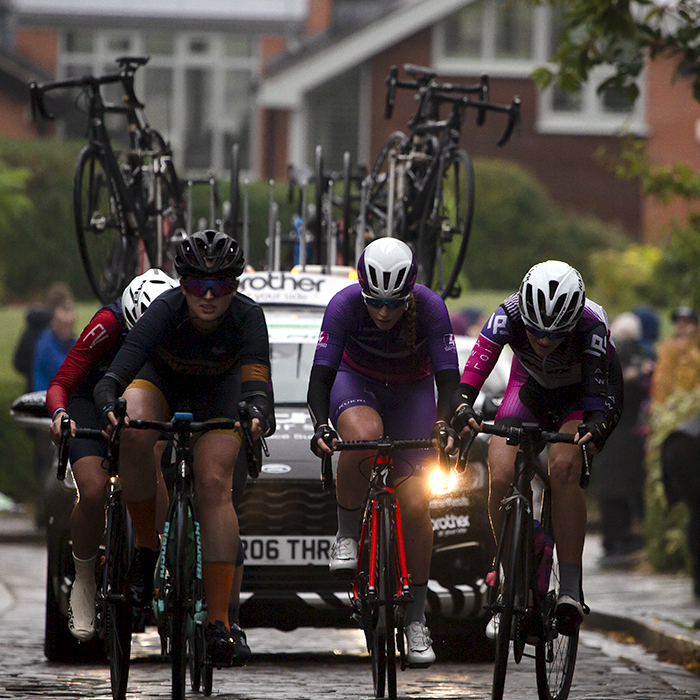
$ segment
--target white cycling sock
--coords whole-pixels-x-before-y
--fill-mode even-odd
[[[94,635],[95,601],[96,582],[95,577],[95,569],[96,555],[86,560],[80,559],[73,555],[75,567],[75,578],[71,591],[69,605],[70,605],[69,628],[72,634],[81,641],[86,641]]]

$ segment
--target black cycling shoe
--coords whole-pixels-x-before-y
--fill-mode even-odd
[[[153,593],[154,572],[158,556],[158,552],[144,547],[137,547],[135,553],[127,578],[129,594],[129,601],[132,606],[136,608],[145,608],[151,605]]]
[[[218,620],[214,623],[208,623],[205,628],[205,638],[207,662],[211,665],[218,668],[231,666],[233,663],[236,646],[235,642],[223,621]]]
[[[233,624],[230,629],[230,634],[235,646],[232,661],[232,665],[237,666],[245,665],[252,657],[252,653],[250,648],[247,643],[246,633],[239,627],[240,626]]]

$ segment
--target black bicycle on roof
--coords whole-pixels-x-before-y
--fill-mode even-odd
[[[109,480],[107,488],[107,502],[102,554],[96,592],[96,633],[103,642],[110,667],[110,675],[113,700],[125,700],[129,673],[132,629],[132,608],[129,602],[127,575],[135,552],[135,537],[131,521],[126,508],[118,478],[118,432],[114,433],[108,441],[100,430],[77,428],[75,438],[103,439],[108,443],[108,456],[103,465],[109,472]],[[68,444],[71,434],[71,420],[65,413],[61,421],[61,441],[58,453],[57,479],[61,480],[65,478],[68,459]],[[117,419],[123,421],[123,413],[119,413]]]
[[[402,671],[408,668],[403,633],[405,606],[414,600],[409,590],[410,577],[407,568],[400,508],[392,484],[393,454],[398,450],[434,448],[431,439],[396,439],[383,437],[377,440],[339,441],[335,450],[377,450],[373,457],[368,490],[364,500],[358,555],[358,564],[352,584],[353,618],[363,630],[372,665],[373,685],[376,699],[386,696],[391,700],[397,699],[397,681],[396,674],[397,652]],[[440,466],[445,476],[450,472],[449,459],[444,451],[448,435],[443,429],[438,436]],[[333,479],[331,455],[322,458],[322,480],[326,490],[332,490]]]
[[[557,627],[557,621],[554,613],[558,597],[559,573],[552,521],[550,480],[546,470],[540,466],[537,457],[547,443],[574,443],[575,435],[542,430],[537,424],[524,423],[519,427],[482,423],[482,432],[507,438],[509,444],[519,446],[515,459],[513,479],[508,494],[501,504],[505,514],[495,559],[493,578],[490,582],[488,608],[496,620],[496,653],[491,700],[502,700],[508,660],[511,652],[516,663],[520,663],[523,656],[532,656],[525,652],[526,645],[534,645],[539,700],[567,700],[575,668],[579,636],[578,627],[570,634],[563,634]],[[537,512],[533,500],[532,480],[537,475],[543,486],[542,499],[539,511],[540,523],[545,536],[554,542],[555,555],[549,572],[542,568],[543,551],[537,551],[535,540],[535,516]],[[462,444],[456,470],[465,470],[469,448],[476,433],[472,432]],[[590,459],[583,445],[580,486],[586,488],[590,478]],[[579,596],[585,613],[590,612],[584,601],[582,583]]]
[[[74,216],[81,259],[92,290],[103,304],[117,299],[126,285],[138,271],[140,247],[145,253],[151,266],[169,271],[174,247],[185,231],[185,205],[181,183],[176,172],[170,147],[161,134],[146,122],[143,105],[134,93],[134,77],[137,69],[148,62],[148,57],[121,57],[116,61],[120,68],[118,72],[97,76],[92,75],[39,84],[30,83],[32,115],[52,120],[56,117],[45,106],[45,94],[53,90],[79,88],[81,97],[86,101],[88,143],[79,154],[74,175]],[[115,147],[106,123],[108,115],[119,115],[127,120],[128,144],[124,151]],[[108,103],[103,99],[102,86],[118,84],[123,88],[122,102]]]
[[[428,69],[408,64],[403,67],[410,80],[399,80],[396,66],[391,68],[387,81],[385,117],[391,118],[398,88],[415,91],[418,107],[409,124],[409,135],[397,130],[388,137],[363,185],[356,234],[366,240],[385,235],[398,237],[413,247],[418,266],[418,282],[435,289],[443,298],[460,296],[461,290],[457,281],[465,259],[474,212],[474,176],[471,158],[459,145],[464,113],[469,108],[477,110],[477,126],[483,125],[488,111],[507,114],[507,126],[497,143],[500,147],[507,142],[519,120],[520,100],[516,96],[510,105],[491,104],[488,100],[489,81],[487,75],[474,85],[459,85],[441,81]],[[439,117],[443,103],[451,106],[447,118]]]

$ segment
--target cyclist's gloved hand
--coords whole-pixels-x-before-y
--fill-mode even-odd
[[[448,455],[453,455],[459,450],[459,437],[457,432],[445,421],[440,420],[435,423],[431,432],[431,440],[438,440],[441,430],[445,430],[448,440],[448,442],[445,450]],[[452,444],[448,443],[450,438],[452,439]]]
[[[263,412],[259,407],[252,403],[248,403],[248,411],[250,418],[252,424],[253,419],[258,419],[262,435],[266,435],[269,428],[269,426],[267,418]]]
[[[326,452],[319,446],[318,441],[320,440],[328,446],[332,451],[333,447],[333,440],[338,440],[338,434],[326,424],[322,424],[317,427],[311,441],[311,450],[318,458],[323,457]]]
[[[456,411],[452,419],[452,426],[458,434],[463,434],[465,428],[471,428],[469,421],[473,418],[480,426],[481,422],[481,417],[475,409],[470,405],[465,403],[460,406]]]
[[[609,431],[605,422],[597,420],[590,420],[583,423],[579,424],[578,428],[579,438],[583,437],[588,433],[592,435],[590,442],[592,442],[595,448],[594,452],[599,452],[602,450],[609,435]]]

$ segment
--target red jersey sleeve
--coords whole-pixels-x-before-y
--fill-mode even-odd
[[[113,312],[106,308],[102,308],[92,319],[82,332],[78,340],[70,351],[55,377],[48,387],[46,401],[48,411],[51,416],[59,408],[65,408],[69,398],[89,371],[99,360],[106,353],[111,350],[120,335],[119,321]]]

